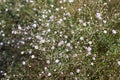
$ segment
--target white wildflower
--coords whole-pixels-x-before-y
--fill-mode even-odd
[[[57,59],[56,58],[55,63],[59,63],[59,59]]]
[[[50,60],[47,60],[46,63],[49,64],[50,64]]]
[[[115,34],[118,32],[116,30],[112,30],[112,33]]]
[[[74,0],[69,0],[70,3],[74,2]]]
[[[106,34],[107,32],[107,30],[105,30],[102,32]]]
[[[102,19],[101,14],[102,13],[96,13],[96,17],[101,20]]]
[[[93,66],[94,64],[92,61],[91,65]]]
[[[34,58],[36,57],[33,55],[31,55],[32,60]]]
[[[91,47],[87,47],[87,51],[89,52],[93,49]]]
[[[26,63],[27,62],[23,61],[22,64],[25,65]]]
[[[80,40],[84,40],[84,37],[80,37]]]
[[[51,76],[51,73],[48,73],[48,76]]]
[[[80,73],[80,69],[77,69],[76,72],[79,73]]]
[[[119,64],[117,65],[120,65],[120,61],[116,62]]]
[[[36,45],[36,46],[33,47],[36,49],[40,48]]]
[[[58,46],[62,46],[64,43],[64,41],[60,41],[58,44]]]
[[[55,46],[52,46],[51,49],[54,50],[55,48]]]
[[[71,44],[69,43],[66,44],[67,47],[71,47]]]

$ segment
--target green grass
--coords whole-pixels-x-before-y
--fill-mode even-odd
[[[20,1],[18,0],[6,0],[6,2],[1,2],[0,5],[0,79],[3,80],[119,80],[120,78],[120,20],[120,7],[119,0],[115,2],[111,0],[111,2],[104,0],[75,0],[71,3],[67,0],[66,2],[60,3],[60,1],[54,0],[38,0],[31,2],[25,2],[25,0]]]

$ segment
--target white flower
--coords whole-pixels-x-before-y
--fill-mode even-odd
[[[62,46],[64,43],[64,41],[60,41],[58,44],[58,46]]]
[[[94,60],[95,60],[95,57],[91,58]]]
[[[107,30],[105,30],[102,32],[106,34],[107,32]]]
[[[59,11],[59,8],[56,8],[56,11]]]
[[[8,74],[6,73],[2,74],[5,76]]]
[[[92,43],[92,41],[87,42],[91,45]]]
[[[81,11],[81,8],[79,8],[78,11]]]
[[[90,50],[87,54],[87,56],[90,55],[91,55],[91,54]]]
[[[66,35],[63,36],[67,39],[69,37]]]
[[[120,65],[120,61],[118,61],[118,65]]]
[[[77,57],[78,55],[77,54],[73,54],[73,58]]]
[[[83,23],[83,26],[87,26],[87,24],[85,23]]]
[[[34,58],[36,57],[33,55],[31,55],[32,60]]]
[[[70,75],[73,75],[75,73],[71,72],[70,71]]]
[[[79,22],[82,23],[83,23],[83,20],[80,19]]]
[[[38,46],[34,46],[35,49],[38,49]]]
[[[72,45],[69,43],[67,43],[66,46],[69,47]]]
[[[103,23],[106,23],[108,21],[104,20],[103,19]]]
[[[21,30],[23,28],[19,25],[18,24],[18,29]]]
[[[94,64],[92,61],[91,65],[93,66]]]
[[[51,73],[48,73],[48,76],[51,76]]]
[[[79,73],[80,71],[80,69],[77,69],[76,72]]]
[[[37,27],[37,24],[35,24],[31,25],[35,28]]]
[[[1,47],[3,44],[3,42],[0,42]]]
[[[59,63],[59,59],[57,59],[56,58],[55,63]]]
[[[96,13],[96,17],[101,20],[102,19],[101,14],[102,13]]]
[[[66,2],[66,0],[63,0],[63,2]]]
[[[89,52],[93,49],[90,47],[88,47],[87,50]]]
[[[21,51],[21,54],[24,54],[24,51]]]
[[[44,66],[44,70],[47,70],[49,68],[45,67]]]
[[[74,0],[69,0],[70,3],[74,2]]]
[[[80,40],[84,40],[84,37],[80,37]]]
[[[27,62],[23,61],[22,64],[25,65],[26,63]]]
[[[46,63],[49,64],[50,64],[50,60],[47,60]]]
[[[118,32],[116,30],[112,30],[112,33],[115,34]]]
[[[51,49],[54,50],[55,48],[55,46],[52,46]]]
[[[50,32],[51,30],[52,29],[48,29],[47,32]]]

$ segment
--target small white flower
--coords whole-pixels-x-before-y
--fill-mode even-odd
[[[80,40],[84,40],[84,37],[80,37]]]
[[[63,0],[63,2],[66,2],[66,0]]]
[[[59,11],[59,8],[56,8],[56,11]]]
[[[59,3],[64,3],[61,1],[59,1]]]
[[[73,75],[75,73],[71,72],[70,71],[70,75]]]
[[[107,23],[107,21],[105,20],[103,20],[103,23]]]
[[[35,24],[31,25],[35,28],[37,27],[37,24]]]
[[[57,59],[56,58],[55,63],[59,63],[59,59]]]
[[[106,34],[107,32],[107,30],[105,30],[102,32]]]
[[[72,29],[71,33],[74,34],[74,31]]]
[[[90,50],[87,54],[87,56],[91,55],[91,54]]]
[[[5,76],[8,74],[6,73],[2,74]]]
[[[55,46],[52,46],[51,49],[54,50],[55,48]]]
[[[87,47],[87,51],[89,52],[93,49],[91,47]]]
[[[51,76],[51,73],[48,73],[48,76]]]
[[[81,8],[79,8],[78,11],[81,11]]]
[[[38,46],[34,46],[35,50],[36,49],[40,48]]]
[[[41,41],[41,43],[45,43],[45,39],[41,39],[40,43]]]
[[[96,17],[101,20],[102,19],[101,14],[102,13],[96,13]]]
[[[94,60],[95,60],[95,57],[91,58]]]
[[[3,42],[0,42],[1,47],[3,44]]]
[[[92,43],[92,41],[87,42],[91,45]]]
[[[47,32],[50,32],[51,30],[52,29],[48,29]]]
[[[34,58],[36,57],[33,55],[31,55],[32,60]]]
[[[93,66],[94,64],[92,61],[91,65]]]
[[[64,43],[64,41],[60,41],[58,44],[58,46],[62,46]]]
[[[45,67],[44,66],[44,70],[47,70],[49,68]]]
[[[25,65],[26,63],[27,62],[23,61],[22,64]]]
[[[69,43],[67,43],[66,46],[69,47],[72,45]]]
[[[58,70],[54,69],[54,72]]]
[[[77,54],[73,54],[73,58],[77,57],[78,55]]]
[[[118,32],[116,30],[112,30],[112,33],[115,34]]]
[[[83,23],[83,26],[87,26],[87,24],[85,23]]]
[[[43,48],[42,51],[46,51],[46,48]]]
[[[69,37],[66,35],[63,36],[67,39]]]
[[[76,72],[79,73],[80,73],[80,69],[77,69]]]
[[[21,30],[23,28],[19,25],[18,24],[18,29]]]
[[[80,19],[79,22],[82,23],[83,23],[83,20]]]
[[[70,3],[74,2],[74,0],[69,0]]]
[[[120,61],[116,62],[119,64],[117,65],[120,65]]]
[[[21,51],[21,54],[24,54],[24,51]]]
[[[46,63],[49,64],[50,64],[50,60],[47,60]]]
[[[51,4],[50,6],[53,7],[55,6]]]

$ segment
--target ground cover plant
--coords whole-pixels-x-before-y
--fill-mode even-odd
[[[5,0],[1,0],[0,5],[0,79],[3,80],[120,80],[120,0]]]

